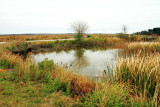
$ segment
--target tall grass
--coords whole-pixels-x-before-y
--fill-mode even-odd
[[[53,61],[47,59],[41,62],[36,65],[32,59],[31,61],[31,57],[29,57],[26,59],[25,60],[21,57],[17,55],[14,55],[10,53],[6,53],[2,52],[4,53],[0,53],[0,68],[11,69],[12,76],[10,78],[11,80],[19,82],[21,81],[25,83],[29,81],[41,81],[47,83],[52,84],[52,82],[60,85],[58,89],[56,90],[67,90],[64,92],[68,93],[67,89],[68,91],[69,89],[72,97],[77,96],[82,96],[93,91],[94,89],[94,85],[93,81],[91,81],[84,77],[79,75],[73,74],[69,72],[68,72],[64,69],[56,67],[55,66]]]
[[[95,81],[89,80],[86,77],[69,72],[62,68],[55,66],[53,61],[47,59],[37,64],[32,60],[30,55],[25,59],[18,55],[13,54],[12,55],[10,51],[17,49],[21,50],[26,49],[26,46],[33,47],[37,49],[42,48],[61,48],[72,47],[77,47],[75,41],[58,41],[54,42],[46,42],[34,44],[22,44],[24,43],[6,44],[0,47],[0,68],[6,69],[11,72],[1,74],[4,76],[4,80],[10,80],[17,83],[23,86],[28,83],[33,82],[38,85],[36,87],[40,84],[42,89],[40,91],[42,95],[38,97],[44,96],[47,97],[57,92],[61,93],[66,96],[61,97],[58,101],[54,100],[55,105],[60,106],[69,106],[65,100],[69,100],[75,106],[136,106],[151,106],[150,103],[156,106],[160,105],[160,98],[159,100],[160,92],[160,54],[155,52],[149,55],[144,55],[140,53],[132,54],[128,56],[130,57],[117,58],[117,68],[115,72],[116,81],[112,81],[107,78],[102,82],[96,83]],[[93,39],[88,38],[83,41],[82,42],[84,46],[112,46],[116,44],[116,46],[122,46],[123,40],[115,37],[102,39],[98,37],[90,37]],[[145,50],[148,49],[148,43],[147,46],[143,44],[141,45],[137,44],[133,45],[134,43],[127,46],[136,51],[140,46],[140,50],[144,47]],[[149,43],[149,50],[155,47],[159,46],[159,43]],[[30,95],[34,95],[32,91]],[[9,73],[11,76],[6,75]],[[150,44],[155,44],[151,46]],[[58,102],[62,101],[63,103]]]
[[[82,42],[82,46],[113,46],[120,47],[125,45],[123,44],[124,42],[125,41],[121,39],[116,37],[108,38],[110,37],[106,38],[102,38],[98,36],[99,37],[94,37],[87,39],[83,40]]]
[[[117,58],[117,68],[116,77],[118,81],[127,83],[134,87],[135,90],[134,91],[138,92],[140,94],[142,93],[143,96],[150,99],[151,98],[155,105],[156,104],[160,104],[160,68],[160,55],[159,53],[155,53],[147,56],[140,56],[140,54],[131,55],[130,57],[122,58]]]
[[[112,83],[108,84],[110,83],[101,85],[101,87],[96,87],[95,92],[94,90],[92,94],[89,94],[82,99],[81,99],[84,105],[84,106],[91,107],[96,107],[94,106],[103,107],[132,107],[147,106],[145,107],[149,106],[144,99],[139,97],[136,100],[130,93],[133,91],[128,87],[130,86],[125,86],[127,85],[120,83],[122,84],[117,83],[113,84]]]
[[[140,43],[136,42],[132,42],[134,43],[130,43],[128,46],[127,51],[130,52],[137,52],[142,51],[144,53],[149,53],[160,52],[160,42],[138,42]]]

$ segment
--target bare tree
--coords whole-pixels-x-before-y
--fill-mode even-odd
[[[123,33],[126,34],[127,34],[127,26],[125,25],[123,25],[122,28]]]
[[[83,35],[86,31],[88,29],[88,25],[84,22],[80,21],[76,21],[72,23],[71,24],[71,28],[76,35],[75,34],[75,39],[80,41],[81,40]]]

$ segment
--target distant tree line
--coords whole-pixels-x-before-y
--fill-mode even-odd
[[[139,32],[134,33],[134,34],[139,35],[160,35],[160,28],[155,28],[151,29],[148,29],[148,32],[147,30]]]

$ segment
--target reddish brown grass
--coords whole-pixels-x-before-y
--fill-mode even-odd
[[[95,91],[95,83],[93,81],[89,80],[85,77],[80,75],[75,74],[65,70],[66,69],[56,67],[54,73],[53,71],[51,75],[53,79],[54,78],[59,78],[61,82],[68,82],[66,81],[70,82],[70,87],[72,95],[72,97],[78,96],[82,96],[86,94],[87,93],[91,93],[94,89]]]
[[[14,40],[18,41],[33,40],[45,40],[60,39],[65,39],[73,37],[71,36],[73,35],[66,34],[62,35],[64,34],[56,34],[54,35],[17,35],[13,36],[13,35],[0,36],[0,40],[1,42],[10,41],[14,41]]]

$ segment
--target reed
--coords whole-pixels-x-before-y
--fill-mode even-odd
[[[137,52],[136,53],[140,51],[142,51],[144,53],[149,53],[160,52],[160,42],[132,42],[134,43],[130,43],[128,46],[127,51],[130,52],[135,52],[133,53]]]
[[[25,59],[18,55],[12,54],[11,51],[16,50],[24,50],[29,47],[37,49],[42,48],[46,49],[47,48],[61,48],[63,49],[67,47],[78,47],[75,41],[57,41],[55,42],[44,42],[28,43],[20,42],[8,43],[0,46],[0,68],[7,69],[7,71],[0,72],[0,85],[3,86],[3,81],[11,83],[7,86],[19,87],[19,91],[24,87],[26,88],[27,100],[30,99],[30,95],[37,96],[34,98],[41,98],[45,97],[47,99],[44,101],[53,100],[49,103],[58,106],[103,106],[153,106],[158,106],[160,103],[160,98],[159,100],[160,92],[160,54],[153,50],[152,54],[144,54],[142,49],[150,51],[151,48],[155,49],[155,47],[159,46],[159,42],[153,43],[133,43],[129,44],[128,49],[137,51],[137,53],[129,55],[125,57],[121,58],[117,58],[117,62],[116,69],[113,74],[115,74],[115,79],[111,81],[107,76],[104,81],[97,83],[94,81],[90,80],[85,77],[66,70],[66,69],[61,68],[54,65],[54,61],[51,61],[47,59],[37,64],[32,60],[30,55]],[[110,38],[106,37],[104,39],[94,36],[93,38],[92,36],[82,42],[84,46],[116,46],[123,47],[124,45],[123,40],[115,37]],[[7,92],[5,91],[3,96],[8,95],[14,95],[12,91],[17,90],[17,89],[10,91],[10,87]],[[26,87],[28,84],[33,82],[34,84],[28,86],[35,88],[34,91],[27,91],[32,89]],[[0,90],[4,91],[7,88],[0,87]],[[18,94],[19,95],[23,94],[23,91]],[[13,97],[17,99],[17,94]],[[59,97],[59,99],[53,98],[51,97]],[[35,95],[34,92],[39,93]],[[28,101],[24,103],[27,105]],[[138,49],[142,52],[139,53]],[[10,70],[12,72],[6,72]],[[46,103],[43,105],[46,106]],[[14,85],[10,84],[14,83]],[[42,100],[39,102],[43,102]],[[68,102],[64,100],[70,101]]]
[[[160,89],[159,84],[160,86],[160,55],[159,53],[155,53],[147,56],[140,56],[140,54],[131,55],[131,56],[123,58],[117,58],[117,68],[116,77],[118,81],[127,83],[134,87],[134,91],[139,92],[137,93],[142,93],[143,96],[149,99],[151,98],[154,102],[159,102],[158,104],[160,103],[159,101]]]

